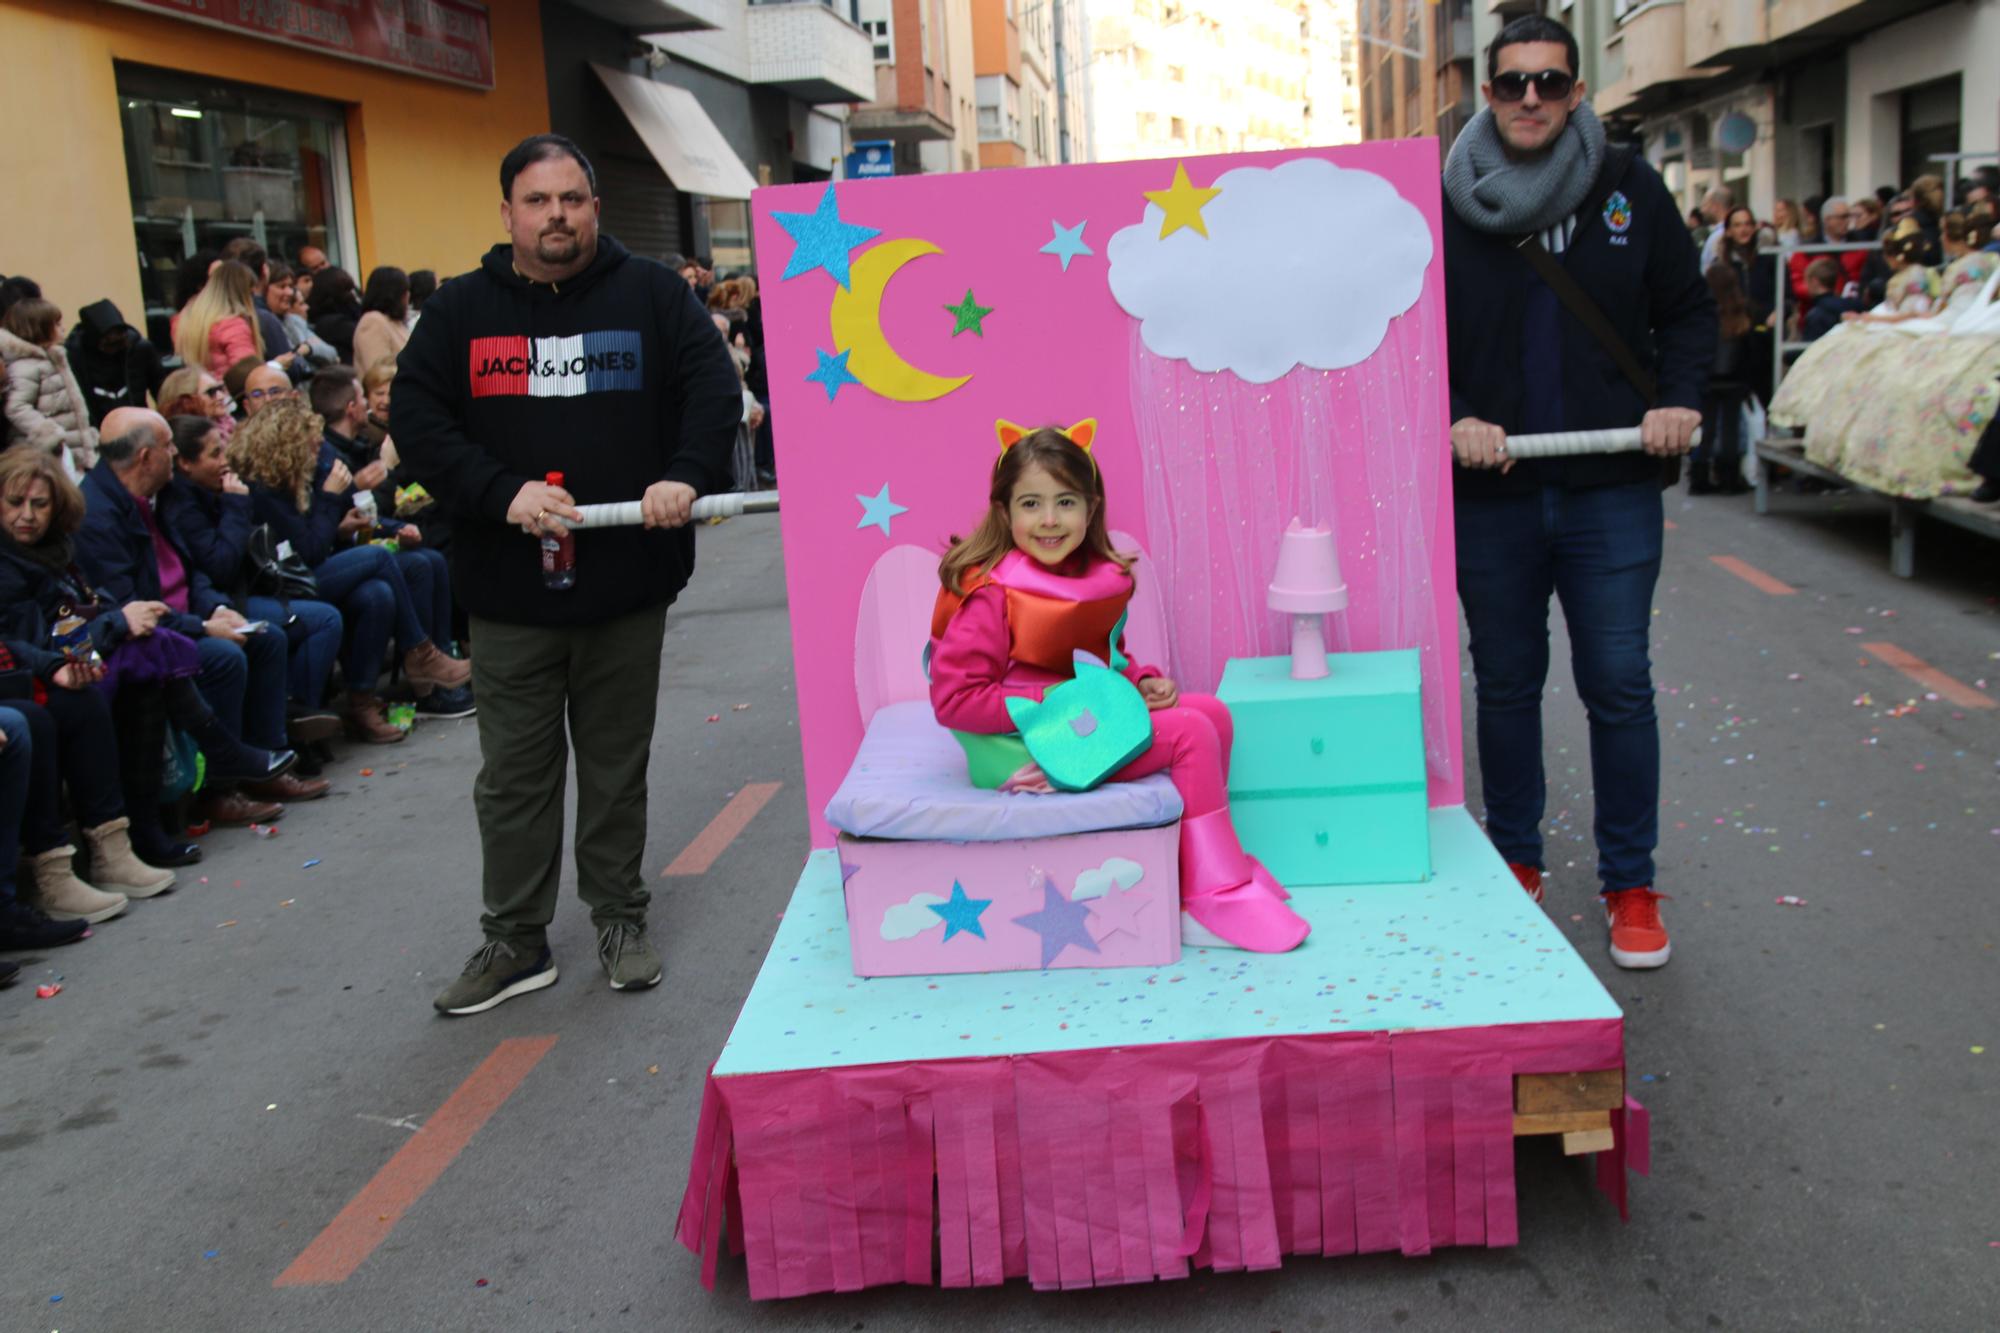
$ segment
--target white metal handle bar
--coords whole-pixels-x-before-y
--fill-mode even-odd
[[[774,490],[748,493],[727,493],[695,499],[691,508],[691,518],[697,520],[760,513],[778,512],[780,494]],[[565,520],[571,528],[599,528],[640,525],[643,521],[640,501],[579,505],[580,520]]]
[[[1642,447],[1642,433],[1639,427],[1508,436],[1505,443],[1507,454],[1516,459],[1554,457],[1596,453],[1638,452]],[[1702,438],[1698,426],[1690,442],[1698,445]]]

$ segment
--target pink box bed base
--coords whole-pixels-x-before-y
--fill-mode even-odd
[[[758,1300],[897,1283],[988,1286],[1026,1275],[1037,1289],[1077,1288],[1185,1277],[1193,1266],[1221,1272],[1277,1268],[1285,1254],[1323,1256],[1516,1243],[1513,1075],[1623,1068],[1623,1020],[1598,1019],[1491,1027],[1240,1039],[708,1078],[677,1235],[703,1261],[702,1284],[713,1290],[724,1232],[732,1252],[746,1255],[750,1296]],[[1597,1183],[1628,1216],[1627,1171],[1650,1172],[1648,1115],[1631,1099],[1613,1117],[1615,1148],[1597,1155]]]
[[[1047,874],[1065,899],[1070,898],[1079,875],[1117,856],[1143,868],[1143,878],[1123,893],[1145,895],[1132,919],[1138,930],[1119,930],[1096,939],[1097,953],[1069,945],[1050,962],[1049,968],[1151,966],[1176,963],[1181,955],[1178,874],[1179,821],[1159,827],[1112,830],[1029,840],[965,843],[838,838],[853,967],[856,976],[928,975],[1041,969],[1041,937],[1012,919],[1044,909],[1040,875]],[[948,899],[956,882],[970,898],[992,900],[982,917],[985,938],[964,932],[944,940],[943,920],[919,937],[889,940],[880,935],[885,911],[921,891]]]

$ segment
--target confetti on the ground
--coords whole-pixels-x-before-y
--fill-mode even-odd
[[[719,714],[712,714],[707,716],[706,721],[709,723],[718,723],[721,719]]]
[[[302,869],[311,869],[321,864],[321,860],[317,857],[303,862]]]
[[[215,1260],[219,1255],[221,1251],[212,1249],[205,1252],[203,1256],[205,1260]]]
[[[489,1280],[482,1277],[475,1280],[475,1286],[482,1288],[489,1286]]]
[[[248,825],[250,833],[260,838],[267,839],[277,836],[280,831],[279,827],[252,823]]]
[[[746,711],[752,706],[748,703],[739,703],[732,706],[732,711],[739,712]]]
[[[374,776],[374,770],[371,768],[362,768],[359,772],[359,776],[364,777],[370,777]]]
[[[36,987],[35,994],[38,999],[46,999],[53,998],[62,992],[64,986],[59,982],[41,984]]]
[[[277,1104],[273,1103],[267,1105],[265,1109],[268,1112],[277,1110]]]
[[[296,899],[287,899],[282,901],[278,904],[281,908],[291,906],[295,904]]]
[[[1985,1046],[1976,1045],[1969,1048],[1971,1053],[1977,1055],[1985,1053]]]
[[[217,929],[229,928],[237,925],[238,921],[233,919],[218,923]]]
[[[649,1075],[657,1075],[659,1072],[659,1066],[657,1064],[648,1066],[647,1071]]]
[[[1791,895],[1779,896],[1775,901],[1777,905],[1788,906],[1807,906],[1807,899]]]

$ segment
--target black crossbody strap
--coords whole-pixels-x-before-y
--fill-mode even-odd
[[[1654,375],[1641,364],[1598,307],[1543,245],[1535,234],[1529,233],[1516,242],[1516,248],[1567,309],[1598,341],[1620,370],[1639,392],[1649,408],[1657,403],[1657,385]]]

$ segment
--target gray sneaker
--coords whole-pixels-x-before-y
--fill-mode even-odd
[[[621,920],[600,928],[598,939],[598,954],[612,989],[619,990],[647,988],[656,985],[662,978],[663,968],[659,958],[645,938],[643,924]]]
[[[434,1007],[443,1014],[462,1016],[484,1012],[515,996],[550,986],[558,980],[558,970],[546,945],[533,957],[503,941],[489,941],[470,957],[460,977],[435,998]]]

